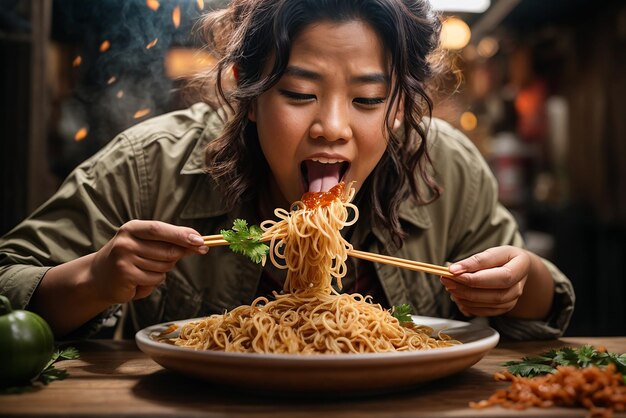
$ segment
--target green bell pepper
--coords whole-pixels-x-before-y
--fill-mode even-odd
[[[0,386],[8,386],[27,383],[32,379],[39,375],[50,359],[54,350],[54,337],[51,329],[45,320],[35,313],[24,310],[12,310],[9,300],[4,296],[0,295]]]

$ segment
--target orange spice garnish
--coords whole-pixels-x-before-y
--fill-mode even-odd
[[[305,205],[307,209],[314,209],[318,207],[325,207],[329,205],[335,200],[340,198],[343,195],[345,187],[345,182],[341,182],[336,185],[326,192],[305,192],[302,197],[301,200]]]

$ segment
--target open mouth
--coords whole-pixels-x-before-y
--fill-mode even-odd
[[[350,166],[348,161],[329,158],[315,158],[304,160],[300,165],[304,190],[310,192],[325,192],[329,190],[341,181],[342,181]]]

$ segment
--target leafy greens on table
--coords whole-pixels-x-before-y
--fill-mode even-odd
[[[609,364],[614,364],[617,371],[621,373],[623,378],[624,384],[626,384],[626,353],[620,354],[608,352],[601,349],[597,349],[590,345],[586,345],[579,347],[566,347],[558,349],[552,349],[537,356],[524,357],[518,361],[510,361],[503,364],[511,374],[526,377],[532,377],[544,374],[555,373],[558,366],[573,366],[581,368],[591,366],[603,367]]]

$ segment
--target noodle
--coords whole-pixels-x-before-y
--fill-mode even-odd
[[[176,345],[197,349],[236,352],[305,354],[324,353],[363,353],[416,350],[447,346],[458,343],[441,334],[439,339],[431,338],[432,329],[414,325],[404,326],[379,304],[372,304],[371,297],[358,294],[339,294],[332,286],[332,279],[341,288],[341,280],[347,272],[345,261],[352,246],[338,233],[343,227],[354,224],[358,217],[358,208],[350,202],[355,193],[350,184],[345,192],[343,182],[326,193],[306,193],[301,201],[294,203],[291,213],[279,208],[274,211],[280,221],[266,221],[261,224],[265,236],[270,238],[270,261],[279,268],[288,269],[283,294],[275,294],[275,301],[260,296],[249,305],[240,306],[222,315],[213,315],[185,325],[174,340]],[[355,213],[353,219],[349,220],[349,208]]]
[[[315,201],[315,195],[305,194],[302,201],[294,203],[292,213],[278,208],[274,213],[281,221],[264,221],[260,227],[265,230],[264,235],[272,237],[270,244],[270,261],[279,268],[289,269],[283,290],[291,293],[308,290],[325,293],[332,289],[331,284],[333,277],[337,282],[338,288],[342,287],[341,280],[348,271],[345,262],[348,252],[353,247],[338,233],[343,227],[353,225],[358,218],[358,208],[349,202],[354,194],[354,188],[348,187],[347,196],[339,196],[343,190],[343,183],[329,193],[336,197],[324,205]],[[353,209],[355,216],[348,222],[348,209]],[[277,259],[285,260],[282,266]],[[312,210],[308,207],[319,204]]]

